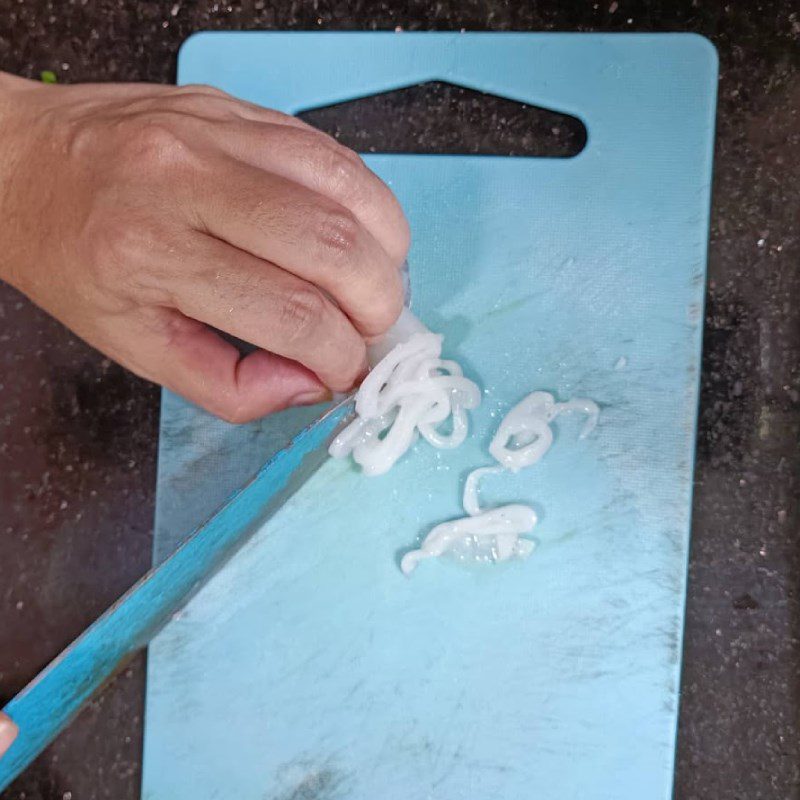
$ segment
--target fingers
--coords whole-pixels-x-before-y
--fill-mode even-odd
[[[268,172],[251,168],[231,159],[215,170],[225,179],[197,187],[186,201],[195,225],[215,237],[281,268],[321,288],[331,295],[365,337],[383,334],[397,319],[403,304],[402,279],[397,265],[370,233],[347,208],[297,183]]]
[[[262,351],[257,351],[242,357],[234,346],[225,341],[203,324],[170,310],[163,310],[159,318],[144,322],[135,340],[137,351],[131,355],[134,363],[143,365],[141,373],[229,422],[243,423],[292,406],[307,405],[331,400],[331,393],[314,374],[296,362]]]
[[[289,127],[245,119],[226,123],[224,133],[216,123],[213,138],[224,151],[235,159],[296,182],[334,201],[350,210],[383,248],[397,268],[405,259],[409,244],[409,228],[401,207],[393,193],[364,163],[354,152],[309,126]]]
[[[76,259],[87,275],[85,293],[79,281],[74,294],[82,306],[70,318],[96,345],[136,371],[167,386],[226,419],[244,421],[293,404],[318,401],[329,391],[348,391],[366,368],[366,340],[382,335],[396,320],[404,303],[400,267],[408,247],[408,227],[396,198],[355,154],[293,117],[240,101],[209,87],[129,87],[106,97],[104,88],[87,101],[77,92],[75,103],[84,102],[74,146],[77,159],[91,157],[111,138],[102,155],[115,168],[97,171],[97,186],[89,182],[76,215],[88,221],[83,232],[89,259]],[[224,331],[255,345],[260,351],[243,358],[210,328]],[[129,325],[132,315],[143,322],[137,331]],[[114,186],[111,203],[103,192]]]
[[[391,191],[363,162],[357,154],[311,126],[294,117],[237,99],[209,86],[190,85],[178,88],[164,88],[161,93],[129,102],[125,112],[131,115],[147,112],[149,116],[178,113],[185,116],[184,123],[193,127],[190,138],[195,142],[203,139],[214,152],[220,149],[237,160],[293,180],[342,204],[354,213],[398,265],[403,261],[407,253],[409,241],[408,225],[399,203]]]
[[[6,753],[18,735],[18,729],[15,723],[5,714],[0,711],[0,759]]]
[[[366,349],[364,340],[343,312],[314,285],[270,263],[209,236],[197,234],[189,252],[177,252],[176,264],[168,278],[175,306],[183,315],[208,324],[268,351],[302,364],[333,391],[349,390],[366,368]],[[177,266],[188,261],[194,266],[190,273],[181,272]]]

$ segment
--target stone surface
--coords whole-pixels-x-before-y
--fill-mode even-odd
[[[695,31],[708,35],[720,49],[721,75],[704,361],[676,791],[677,799],[747,800],[800,798],[800,607],[797,600],[800,583],[800,446],[800,11],[793,2],[564,2],[511,3],[492,0],[381,3],[330,1],[154,2],[123,0],[0,0],[0,69],[31,76],[53,69],[60,81],[174,80],[176,48],[189,33],[203,29],[393,29]],[[13,694],[148,567],[150,554],[158,412],[158,391],[103,359],[9,288],[0,285],[0,704]],[[1,800],[132,800],[138,797],[144,658],[137,659],[3,796]]]

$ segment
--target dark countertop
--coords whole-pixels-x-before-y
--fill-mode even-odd
[[[700,424],[678,757],[676,797],[751,800],[800,798],[800,544],[797,540],[800,513],[800,8],[791,2],[573,2],[508,3],[501,0],[386,3],[304,2],[131,2],[127,0],[0,0],[0,69],[31,76],[50,68],[64,81],[173,81],[177,48],[186,35],[200,29],[395,29],[693,31],[708,35],[720,50],[721,72]],[[102,358],[8,287],[0,289],[0,706],[149,567],[157,444],[158,391]],[[57,741],[1,798],[7,800],[138,799],[144,658],[140,657],[95,700]]]

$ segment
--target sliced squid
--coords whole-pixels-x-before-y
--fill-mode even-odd
[[[386,474],[420,436],[437,448],[457,448],[467,437],[469,426],[467,411],[477,408],[482,397],[476,384],[464,376],[458,363],[441,358],[442,337],[430,331],[406,309],[394,327],[383,339],[368,349],[372,368],[355,396],[356,419],[335,438],[328,451],[334,458],[352,457],[366,475]],[[499,465],[474,469],[466,479],[462,503],[467,516],[435,526],[418,548],[403,555],[400,569],[408,576],[422,560],[450,554],[462,560],[497,561],[528,557],[536,543],[527,537],[538,521],[533,508],[522,504],[511,504],[482,510],[478,498],[479,482],[484,475],[509,470],[515,472],[540,460],[553,443],[552,421],[562,413],[577,412],[588,417],[579,438],[587,436],[597,424],[600,408],[591,400],[579,397],[559,404],[550,393],[538,391],[528,395],[504,417],[488,449]]]
[[[439,524],[427,535],[420,548],[406,553],[401,560],[401,571],[408,576],[422,560],[439,556],[452,551],[458,556],[475,560],[505,561],[514,556],[524,557],[534,549],[534,542],[520,538],[521,534],[529,533],[537,522],[535,512],[529,506],[514,504],[491,509],[476,515]]]
[[[599,417],[599,408],[594,401],[583,398],[577,398],[561,403],[556,402],[552,394],[537,391],[530,394],[508,412],[502,421],[489,447],[490,454],[506,469],[515,472],[540,460],[549,449],[553,441],[553,434],[550,424],[560,413],[577,412],[585,414],[587,419],[579,438],[583,439],[590,434],[595,427]]]
[[[374,476],[386,473],[420,436],[436,448],[455,448],[466,439],[469,427],[467,411],[480,405],[481,395],[476,384],[464,376],[457,362],[441,359],[442,337],[429,331],[406,309],[391,332],[379,343],[370,349],[370,359],[375,364],[357,392],[355,401],[356,419],[338,435],[329,448],[330,455],[336,458],[352,457],[366,475]],[[443,430],[449,419],[450,432]]]
[[[408,576],[422,560],[450,554],[461,560],[500,562],[529,556],[535,547],[535,541],[523,537],[532,531],[537,521],[535,511],[528,506],[515,503],[482,511],[478,497],[479,483],[483,475],[500,473],[507,469],[514,472],[540,461],[552,444],[553,436],[550,424],[560,413],[579,412],[588,416],[579,438],[587,436],[596,426],[600,414],[597,404],[586,398],[577,398],[558,404],[550,393],[534,391],[514,407],[502,421],[489,447],[490,453],[501,466],[475,468],[466,478],[462,502],[467,517],[442,523],[431,530],[418,548],[403,555],[400,566],[403,573]]]
[[[422,560],[450,553],[459,560],[501,562],[515,557],[520,558],[528,557],[535,547],[534,541],[520,537],[532,531],[537,521],[535,511],[528,506],[520,504],[510,504],[481,511],[478,496],[479,481],[484,475],[503,472],[501,467],[482,467],[472,471],[466,479],[463,496],[463,507],[469,516],[440,524],[430,531],[418,549],[406,553],[401,560],[401,571],[408,576]]]

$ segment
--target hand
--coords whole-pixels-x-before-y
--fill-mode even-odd
[[[316,402],[351,387],[365,370],[365,340],[387,331],[403,307],[400,268],[408,249],[408,225],[394,196],[354,153],[294,118],[244,102],[205,86],[105,85],[48,86],[0,74],[0,216],[3,226],[0,275],[102,352],[142,376],[162,384],[229,421],[243,422],[289,405]],[[260,348],[244,358],[213,329],[223,331]]]
[[[0,712],[0,759],[5,754],[18,735],[18,729],[14,722],[4,713]]]

